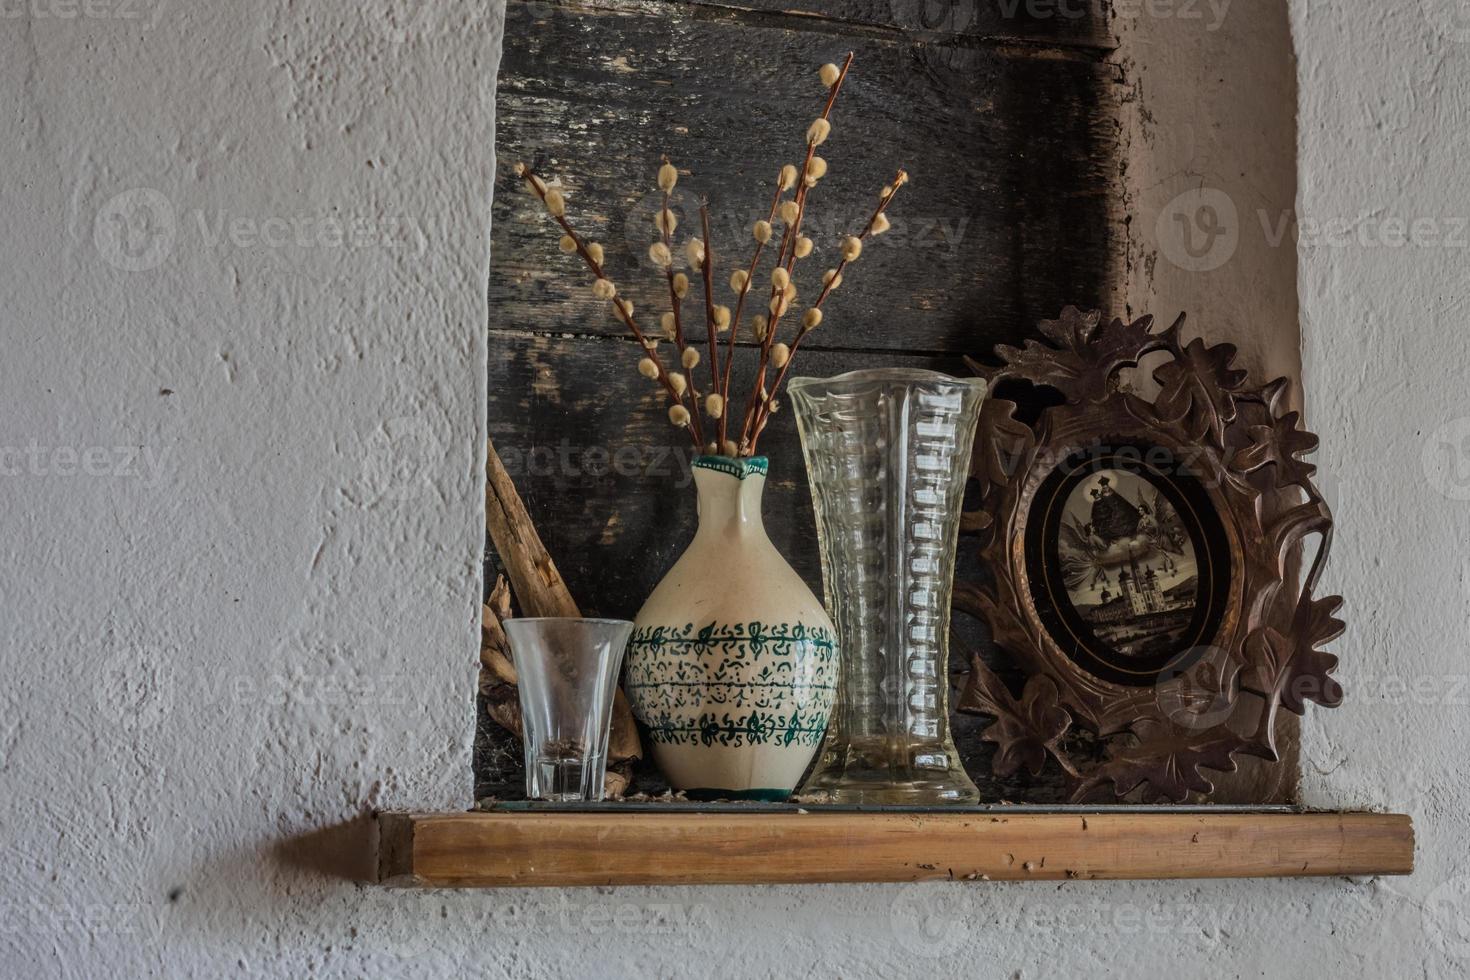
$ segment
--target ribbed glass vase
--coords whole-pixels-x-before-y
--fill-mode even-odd
[[[836,704],[818,760],[799,793],[843,803],[911,804],[976,802],[980,794],[964,771],[950,733],[948,717],[948,641],[953,569],[963,494],[985,382],[916,369],[864,370],[826,379],[798,378],[788,384],[802,441],[818,526],[826,606],[837,628],[840,678]]]

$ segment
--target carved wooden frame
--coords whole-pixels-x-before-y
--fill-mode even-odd
[[[1025,768],[1038,775],[1051,758],[1066,773],[1074,802],[1129,796],[1151,802],[1210,795],[1215,787],[1200,770],[1234,771],[1237,752],[1279,762],[1276,738],[1279,709],[1301,714],[1308,699],[1330,708],[1340,703],[1343,691],[1331,674],[1338,661],[1319,647],[1342,633],[1339,598],[1312,595],[1332,541],[1331,511],[1310,479],[1316,468],[1298,458],[1316,448],[1317,438],[1300,427],[1298,413],[1286,411],[1287,378],[1250,388],[1245,371],[1233,369],[1234,346],[1180,340],[1183,315],[1165,331],[1151,333],[1151,316],[1129,323],[1069,307],[1039,328],[1046,341],[996,349],[997,366],[966,360],[989,383],[1025,382],[1060,393],[1065,403],[1044,410],[1034,426],[1016,419],[1017,404],[992,397],[984,407],[971,468],[980,503],[965,516],[967,529],[980,532],[980,554],[994,577],[988,583],[956,582],[953,607],[986,620],[997,644],[1030,675],[1018,698],[978,657],[956,708],[995,719],[981,737],[998,745],[992,768],[1001,777]],[[1027,581],[1027,521],[1038,487],[1070,452],[1090,444],[1133,439],[1188,455],[1188,471],[1206,489],[1229,543],[1229,595],[1211,639],[1147,686],[1126,686],[1091,675],[1066,654],[1040,618]],[[1119,372],[1162,350],[1169,360],[1151,373],[1161,390],[1153,399],[1140,397],[1119,381]],[[1072,730],[1081,728],[1102,744],[1102,753],[1093,757],[1069,747]],[[1319,541],[1309,569],[1296,589],[1303,542],[1314,534]]]

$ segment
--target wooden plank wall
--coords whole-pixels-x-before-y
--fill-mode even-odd
[[[580,230],[606,246],[612,275],[641,311],[660,310],[660,287],[644,255],[653,238],[654,172],[664,152],[681,167],[681,227],[690,228],[701,193],[712,201],[714,253],[748,259],[749,225],[768,205],[770,183],[781,163],[797,162],[806,125],[821,109],[817,65],[856,54],[823,151],[832,169],[811,199],[817,255],[805,263],[807,291],[831,261],[839,235],[865,218],[878,190],[901,164],[913,177],[891,212],[894,229],[872,245],[828,305],[824,325],[804,348],[796,374],[826,375],[863,366],[915,365],[962,373],[961,354],[985,354],[996,342],[1017,343],[1067,303],[1108,306],[1121,274],[1119,69],[1108,61],[1107,28],[1095,5],[1071,4],[1081,16],[1060,16],[1051,5],[1002,0],[599,0],[557,3],[510,1],[498,95],[498,149],[503,173],[494,205],[489,369],[489,431],[583,611],[630,618],[690,537],[695,517],[688,448],[666,421],[656,391],[633,368],[640,353],[589,292],[585,270],[557,251],[554,227],[511,177],[510,165],[522,158],[569,187],[569,216]],[[764,510],[773,541],[820,596],[820,575],[810,503],[794,423],[787,413],[777,416],[760,448],[773,459]],[[521,778],[516,750],[482,714],[476,757],[477,795],[518,796]],[[977,741],[977,720],[957,718],[962,754],[988,799],[1055,800],[1059,789],[1046,779],[999,784],[988,775],[989,747]],[[954,668],[963,672],[969,650],[986,642],[976,623],[957,623]],[[979,574],[965,554],[960,574]]]

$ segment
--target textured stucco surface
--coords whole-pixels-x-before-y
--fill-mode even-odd
[[[33,16],[0,19],[0,89],[8,139],[0,158],[0,202],[8,222],[0,271],[0,447],[4,447],[0,640],[0,831],[6,870],[0,901],[0,975],[553,976],[1453,976],[1470,966],[1466,782],[1457,763],[1466,738],[1464,543],[1469,484],[1465,252],[1442,241],[1470,208],[1462,177],[1470,88],[1470,26],[1432,17],[1440,3],[1293,4],[1301,104],[1298,211],[1312,219],[1438,218],[1440,244],[1390,247],[1313,240],[1297,246],[1309,406],[1342,525],[1329,584],[1349,596],[1350,632],[1339,644],[1350,703],[1307,718],[1304,787],[1313,803],[1401,808],[1417,818],[1421,871],[1410,880],[653,889],[421,894],[385,893],[312,870],[351,868],[368,807],[462,805],[468,798],[484,393],[484,286],[498,11],[444,1],[402,18],[407,5],[213,2],[147,8],[148,22]],[[333,246],[328,214],[366,225],[357,247]],[[1225,16],[1253,16],[1241,0]]]

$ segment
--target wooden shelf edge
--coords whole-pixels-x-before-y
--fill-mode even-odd
[[[393,887],[446,888],[558,886],[907,882],[922,880],[1066,880],[1405,875],[1413,871],[1414,833],[1408,815],[1361,812],[1160,812],[773,813],[379,813],[379,883]]]

